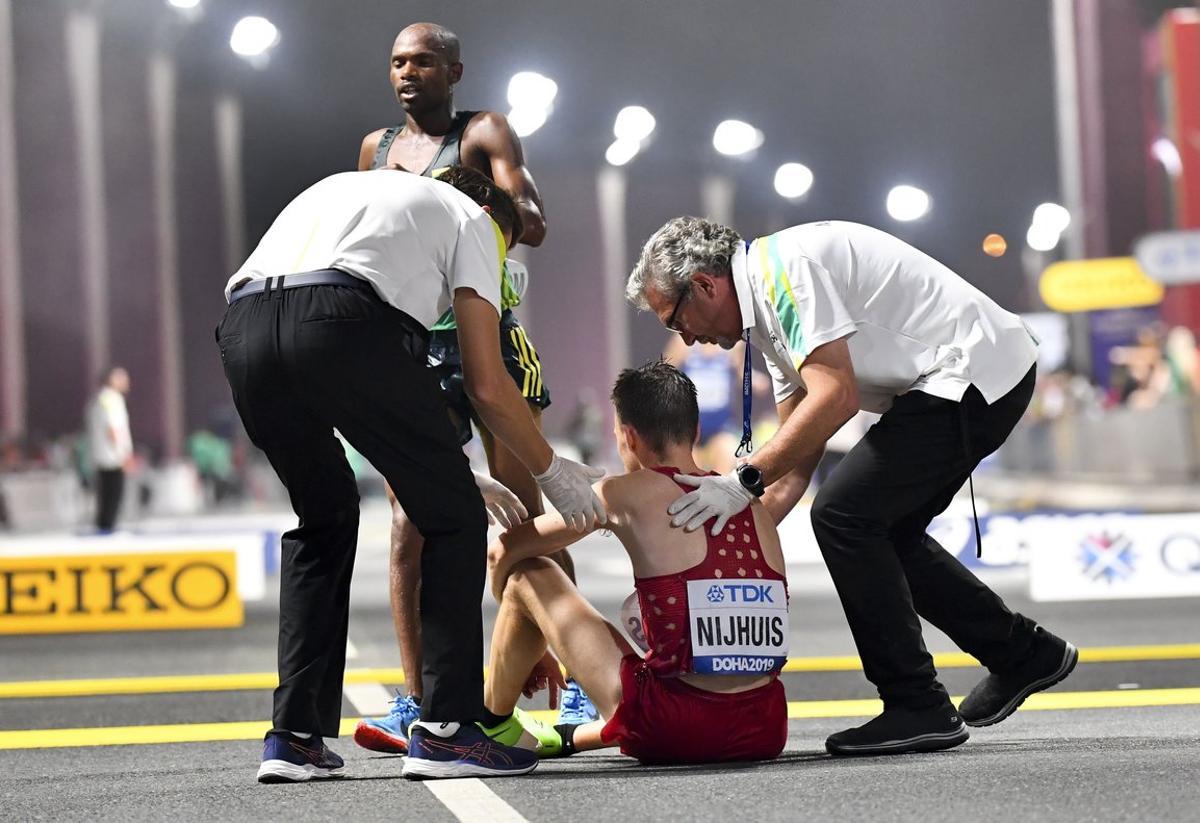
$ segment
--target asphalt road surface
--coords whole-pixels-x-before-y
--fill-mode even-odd
[[[415,783],[400,778],[401,759],[361,750],[346,736],[331,744],[347,761],[348,780],[264,787],[254,781],[262,733],[267,728],[274,666],[276,612],[271,599],[247,606],[246,625],[233,630],[11,637],[0,638],[0,820],[459,820],[598,821],[695,820],[734,816],[751,820],[1180,820],[1200,820],[1200,599],[1056,604],[1029,603],[1022,572],[995,573],[988,579],[1011,604],[1082,647],[1082,662],[1071,677],[996,727],[974,730],[967,744],[944,753],[856,759],[831,759],[822,748],[826,735],[863,721],[877,711],[873,690],[863,677],[838,603],[823,569],[790,568],[793,598],[793,660],[784,676],[791,719],[787,750],[776,762],[708,767],[645,767],[612,751],[547,762],[523,778]],[[385,593],[386,521],[366,515],[354,587],[344,725],[380,710],[400,680]],[[627,563],[611,538],[595,535],[575,551],[581,587],[611,617],[632,588]],[[984,673],[931,628],[926,637],[950,693],[962,696]]]

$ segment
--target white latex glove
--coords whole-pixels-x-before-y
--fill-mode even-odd
[[[710,519],[717,518],[710,534],[717,536],[730,518],[742,511],[753,501],[754,496],[742,486],[735,471],[727,475],[698,477],[689,475],[677,474],[673,478],[678,482],[698,488],[673,501],[666,511],[673,516],[671,523],[673,527],[684,526],[686,531],[694,531]]]
[[[527,509],[516,495],[500,482],[485,474],[472,470],[475,482],[483,498],[490,523],[497,523],[506,530],[512,528],[528,518]]]
[[[594,521],[598,526],[607,523],[606,513],[598,497],[592,489],[591,484],[605,475],[605,470],[587,466],[561,457],[555,454],[549,467],[544,473],[534,476],[543,492],[568,525],[578,532],[582,532]]]

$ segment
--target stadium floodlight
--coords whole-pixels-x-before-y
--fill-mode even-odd
[[[714,132],[712,140],[714,149],[723,155],[732,156],[746,156],[761,146],[763,142],[763,133],[751,124],[737,120],[725,120],[718,124]]]
[[[182,10],[189,10],[197,8],[202,0],[167,0],[168,4],[173,7]]]
[[[1057,234],[1061,234],[1070,225],[1070,214],[1068,210],[1059,204],[1046,202],[1039,205],[1034,211],[1032,221],[1033,225],[1042,227]]]
[[[240,56],[251,59],[264,57],[280,40],[279,30],[268,19],[258,16],[249,16],[241,19],[235,24],[229,41],[231,49]]]
[[[1051,225],[1044,223],[1039,223],[1035,221],[1029,228],[1026,235],[1027,244],[1034,250],[1040,252],[1048,252],[1053,250],[1059,243],[1061,236],[1061,232],[1054,229]]]
[[[640,142],[630,139],[618,138],[608,148],[605,154],[606,161],[613,166],[623,166],[630,162],[640,151]]]
[[[557,94],[557,84],[551,79],[536,72],[525,71],[516,73],[509,81],[507,96],[511,109],[508,118],[511,126],[519,137],[529,136],[539,129],[547,120],[552,110],[554,100]]]
[[[526,137],[534,133],[546,122],[549,113],[547,109],[530,107],[513,108],[509,113],[508,120],[510,125],[518,137]]]
[[[793,162],[781,164],[774,175],[774,187],[778,194],[786,198],[793,199],[801,197],[807,193],[813,184],[813,175],[810,169],[802,164]]]
[[[917,187],[909,185],[899,185],[892,188],[887,195],[886,206],[889,215],[895,220],[904,222],[913,221],[921,218],[928,213],[930,206],[930,197],[925,191]]]
[[[1181,176],[1183,169],[1182,158],[1178,148],[1173,141],[1166,137],[1159,137],[1151,143],[1151,153],[1161,164],[1170,177],[1175,178]]]
[[[557,84],[551,79],[536,72],[524,71],[516,73],[510,80],[507,92],[507,97],[509,104],[514,110],[527,109],[543,109],[548,114],[557,93]]]
[[[656,119],[645,107],[634,105],[625,107],[618,112],[614,126],[614,135],[618,141],[630,141],[636,144],[640,144],[652,134],[656,126]]]

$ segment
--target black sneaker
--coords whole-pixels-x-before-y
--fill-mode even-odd
[[[414,779],[515,776],[532,772],[539,762],[537,753],[531,750],[505,745],[492,740],[474,723],[437,723],[426,721],[416,721],[410,726],[409,747],[402,774],[405,778]]]
[[[962,702],[959,709],[963,719],[969,726],[978,727],[993,725],[1003,720],[1013,713],[1029,695],[1051,687],[1066,678],[1074,669],[1078,661],[1078,651],[1073,645],[1038,626],[1032,652],[1024,662],[1009,671],[990,674],[977,684]]]
[[[257,775],[258,781],[262,783],[285,783],[340,778],[344,776],[344,761],[325,745],[321,737],[300,738],[286,732],[272,731],[265,736],[262,760]]]
[[[831,735],[826,741],[826,749],[830,754],[839,756],[876,755],[939,751],[957,746],[969,739],[969,732],[953,705],[947,704],[936,708],[920,709],[890,708],[864,725]]]

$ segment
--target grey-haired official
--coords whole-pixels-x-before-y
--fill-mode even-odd
[[[740,338],[761,351],[771,376],[781,428],[764,446],[748,455],[750,391],[746,383],[742,465],[726,476],[676,478],[696,489],[670,505],[674,525],[694,529],[714,520],[713,534],[758,496],[778,523],[801,499],[829,438],[860,409],[883,413],[816,494],[811,513],[815,536],[838,591],[868,679],[878,688],[885,711],[867,724],[829,736],[825,747],[835,755],[886,754],[951,748],[969,739],[968,726],[986,726],[1008,717],[1027,696],[1066,678],[1078,661],[1075,647],[1015,612],[926,532],[932,518],[944,511],[980,461],[1003,443],[1029,404],[1036,375],[1037,343],[1023,323],[947,267],[889,234],[867,226],[835,220],[801,225],[747,243],[734,230],[698,217],[672,219],[649,238],[627,283],[627,296],[636,306],[651,310],[689,345],[698,341],[732,347]],[[936,626],[991,671],[957,708],[951,704],[922,639],[920,616]]]

